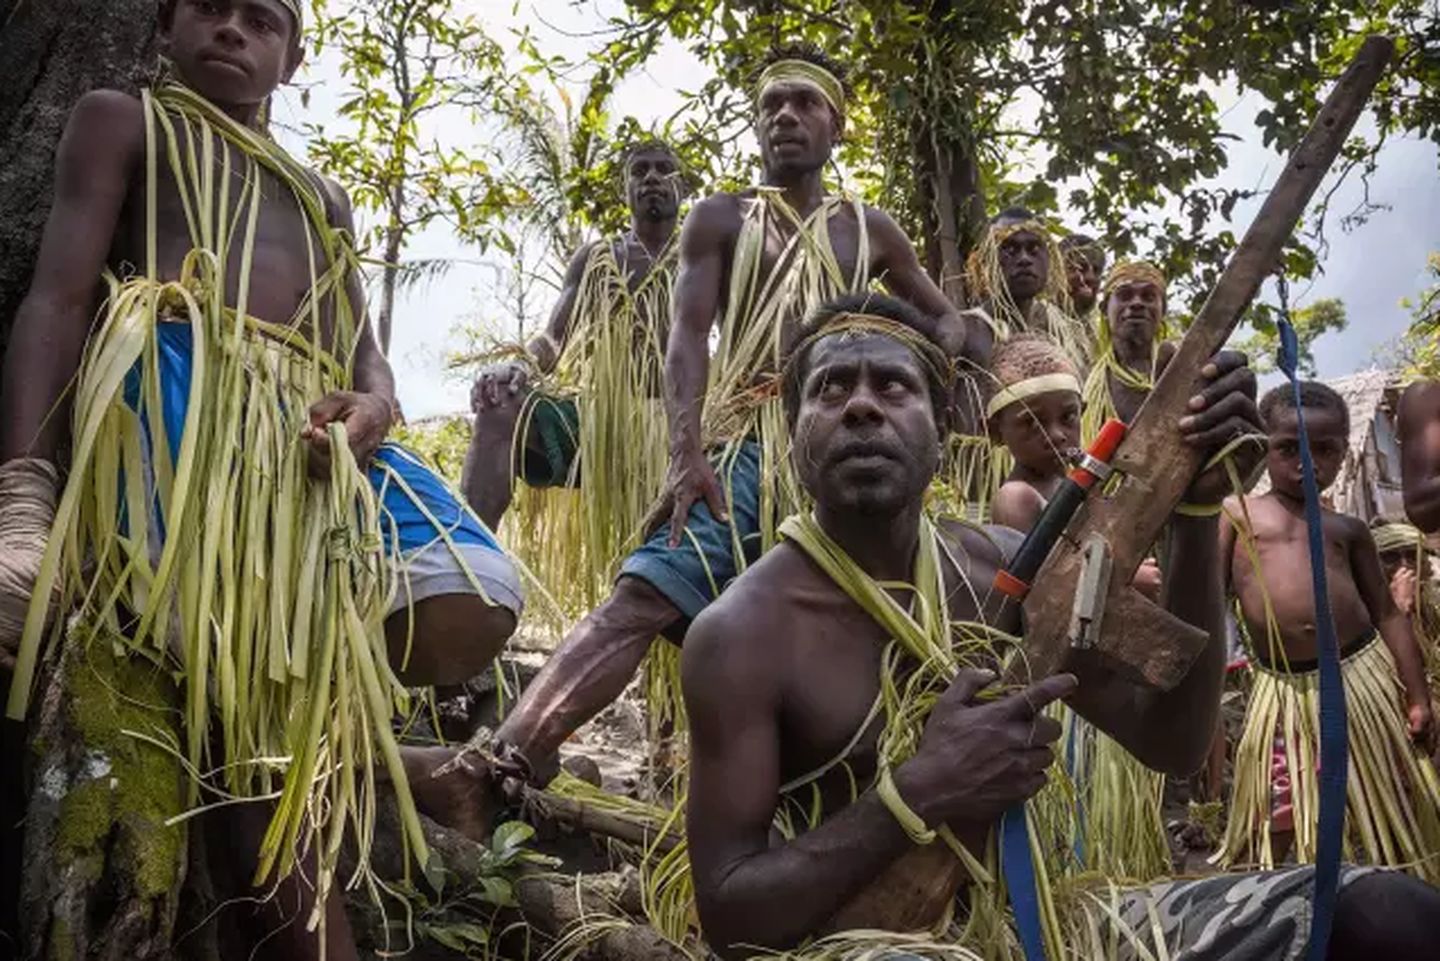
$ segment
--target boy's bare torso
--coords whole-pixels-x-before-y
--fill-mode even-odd
[[[246,312],[257,319],[282,326],[297,321],[296,331],[309,338],[309,316],[295,317],[312,284],[311,251],[315,279],[329,269],[321,242],[290,185],[259,164],[260,208],[256,226]],[[156,131],[161,153],[157,164],[156,223],[157,274],[161,280],[178,280],[185,257],[194,247],[182,195],[164,151],[163,133]],[[129,188],[111,244],[108,265],[120,278],[144,274],[146,267],[146,162],[142,148],[130,163]],[[247,169],[246,159],[237,148],[224,143],[231,169],[228,202],[232,236],[225,267],[225,303],[232,308],[238,306],[248,203],[241,204]],[[328,297],[321,304],[322,342],[330,347],[333,308]],[[224,165],[217,151],[214,167],[216,201],[212,213],[218,213]],[[336,222],[335,200],[329,193],[321,194],[329,221]],[[135,122],[144,123],[139,101],[135,101]],[[319,177],[311,177],[318,192],[323,184]],[[177,137],[185,142],[176,117]]]
[[[1272,494],[1245,499],[1261,571],[1257,573],[1246,550],[1244,537],[1237,535],[1230,559],[1232,584],[1257,653],[1263,659],[1279,662],[1279,653],[1268,650],[1264,598],[1268,593],[1287,659],[1312,660],[1317,656],[1314,600],[1306,524],[1301,506],[1287,504]],[[1325,510],[1323,518],[1326,569],[1330,603],[1340,646],[1357,639],[1373,627],[1372,619],[1356,584],[1351,557],[1355,544],[1356,519]],[[1226,504],[1232,514],[1239,514],[1238,504],[1233,498]]]

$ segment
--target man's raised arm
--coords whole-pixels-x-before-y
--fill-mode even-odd
[[[923,268],[909,238],[893,219],[879,209],[867,208],[867,223],[872,243],[877,253],[877,274],[890,292],[937,321],[937,338],[947,354],[953,358],[964,358],[981,368],[988,368],[993,345],[993,333],[988,325],[974,322],[959,311]]]
[[[701,428],[702,411],[709,370],[708,337],[720,306],[729,242],[738,228],[738,217],[733,196],[719,195],[699,202],[686,218],[679,243],[679,260],[664,371],[664,393],[670,443],[670,464],[663,498],[656,517],[669,520],[671,546],[677,546],[691,505],[703,499],[717,519],[726,519],[725,499],[716,475],[705,457]]]

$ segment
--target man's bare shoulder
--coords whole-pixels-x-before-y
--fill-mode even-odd
[[[1440,419],[1440,380],[1421,380],[1407,386],[1403,392],[1399,404],[1399,416],[1402,438],[1407,426],[1407,420],[1412,420],[1415,427],[1424,427],[1424,422]]]
[[[144,107],[137,97],[121,91],[109,89],[98,89],[87,92],[76,101],[68,119],[62,147],[78,154],[76,160],[97,165],[112,165],[118,162],[129,162],[143,150],[145,130]]]
[[[319,187],[326,208],[327,218],[333,228],[354,231],[353,207],[347,191],[338,181],[311,168],[305,168]]]
[[[687,647],[691,635],[699,628],[728,637],[732,635],[753,635],[758,627],[772,628],[782,625],[797,616],[795,602],[797,594],[812,592],[817,585],[829,584],[828,580],[800,550],[782,541],[727,586],[723,593],[697,618],[686,638]]]
[[[1374,537],[1368,524],[1359,517],[1326,509],[1325,514],[1325,522],[1348,543],[1361,545],[1374,543]]]
[[[748,192],[719,192],[705,197],[694,204],[685,217],[686,226],[695,223],[714,229],[730,227],[738,228],[744,213],[744,203],[748,196]]]
[[[829,582],[797,548],[782,542],[749,568],[695,619],[685,635],[682,658],[686,702],[694,706],[741,697],[764,700],[777,686],[775,664],[784,662],[775,646],[794,636],[796,624],[806,613],[797,600]]]
[[[951,517],[941,517],[935,523],[952,552],[958,551],[957,558],[964,557],[975,563],[991,567],[1003,566],[1014,554],[1023,540],[1024,533],[1002,525],[980,525]]]

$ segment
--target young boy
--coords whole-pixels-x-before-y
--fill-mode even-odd
[[[993,523],[1028,532],[1058,488],[1080,444],[1081,386],[1073,365],[1062,348],[1043,334],[1018,334],[996,345],[990,369],[997,389],[986,410],[990,436],[1010,450],[1015,465],[993,500],[991,515]],[[1160,808],[1165,778],[1143,766],[1111,738],[1095,730],[1063,706],[1058,713],[1065,728],[1063,758],[1080,791],[1072,848],[1084,868],[1099,870],[1113,877],[1154,877],[1169,873],[1170,861]],[[1135,587],[1158,601],[1161,572],[1153,560],[1147,560],[1136,574]]]
[[[1042,335],[1022,334],[997,344],[991,368],[998,389],[987,408],[987,423],[992,439],[1010,451],[1015,465],[995,496],[991,511],[992,522],[1028,532],[1060,485],[1081,443],[1081,387],[1073,365],[1061,348]],[[1137,573],[1133,585],[1153,599],[1159,598],[1160,570],[1154,560],[1146,560]]]
[[[1283,386],[1264,396],[1260,410],[1268,428],[1270,492],[1258,497],[1229,498],[1224,505],[1220,536],[1229,581],[1253,646],[1254,685],[1239,747],[1226,836],[1214,859],[1226,865],[1257,864],[1268,869],[1292,847],[1300,863],[1314,860],[1318,811],[1318,738],[1316,613],[1304,510],[1298,422],[1291,387]],[[1323,511],[1326,571],[1349,712],[1350,755],[1347,814],[1347,859],[1410,868],[1430,882],[1440,877],[1440,781],[1426,755],[1434,743],[1436,730],[1419,648],[1409,622],[1393,602],[1372,535],[1361,519]],[[1305,382],[1300,397],[1320,489],[1334,482],[1348,447],[1349,413],[1343,397],[1321,383]]]
[[[246,798],[285,789],[275,861],[260,866],[265,890],[308,862],[307,883],[282,885],[252,933],[268,957],[309,957],[319,946],[305,922],[329,918],[329,957],[354,957],[340,911],[311,912],[314,887],[323,899],[343,834],[323,822],[355,815],[364,828],[373,756],[382,756],[403,802],[408,796],[389,725],[404,684],[458,683],[483,670],[513,630],[521,607],[517,573],[492,536],[434,474],[384,439],[396,412],[392,373],[366,322],[346,194],[283,153],[263,132],[263,106],[301,63],[302,0],[167,0],[160,5],[161,34],[171,76],[139,99],[110,89],[91,92],[77,102],[58,150],[55,198],[29,293],[17,315],[0,393],[0,588],[0,614],[36,593],[22,645],[16,618],[0,619],[0,648],[19,649],[10,714],[23,717],[47,598],[85,598],[78,618],[96,638],[172,653],[172,665],[185,679],[187,754],[198,770],[223,770],[224,790]],[[214,818],[253,876],[270,807],[245,804]],[[58,585],[41,558],[57,559],[75,582]],[[68,451],[67,499],[58,498],[60,451]],[[277,770],[251,761],[266,756],[293,759]],[[74,430],[64,412],[67,395],[74,399]],[[330,447],[342,435],[350,451]]]

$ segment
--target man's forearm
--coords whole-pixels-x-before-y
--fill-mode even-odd
[[[1168,529],[1167,569],[1162,586],[1164,607],[1180,619],[1207,632],[1211,638],[1181,682],[1169,692],[1152,694],[1141,730],[1146,739],[1153,741],[1156,754],[1175,758],[1172,769],[1191,769],[1200,765],[1211,742],[1223,685],[1226,637],[1224,597],[1218,546],[1217,519],[1174,515]]]
[[[913,844],[875,793],[871,791],[815,829],[786,844],[745,857],[720,870],[701,906],[706,939],[723,957],[746,956],[734,949],[737,944],[787,949],[818,933],[827,922]]]
[[[353,379],[354,389],[358,392],[376,394],[383,397],[391,404],[393,414],[396,401],[395,382],[392,370],[388,362],[377,348],[366,349],[365,344],[370,340],[367,338],[361,342],[361,348],[357,353]]]
[[[671,454],[672,458],[682,453],[696,453],[702,451],[701,426],[705,387],[708,376],[709,357],[703,333],[697,338],[691,331],[677,325],[672,333],[666,356],[664,373],[666,410]]]

